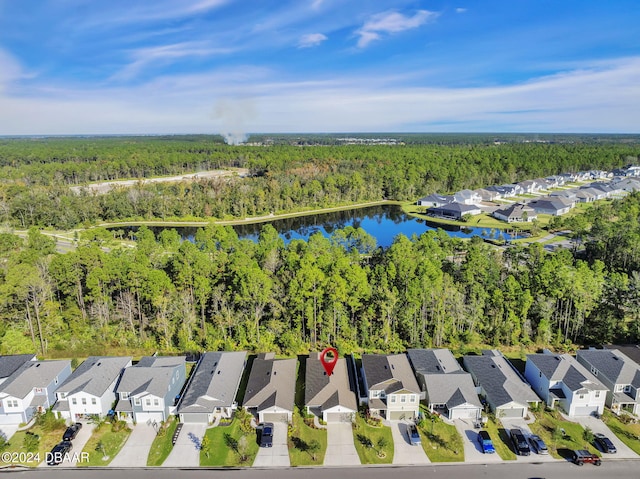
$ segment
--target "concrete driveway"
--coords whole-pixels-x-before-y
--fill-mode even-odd
[[[273,444],[271,448],[260,447],[253,464],[254,467],[286,467],[290,466],[290,461],[287,443],[287,431],[288,427],[287,423],[281,422],[274,422]]]
[[[115,467],[143,467],[147,465],[147,460],[151,446],[156,436],[156,431],[154,427],[145,423],[142,423],[132,427],[132,431],[128,439],[117,456],[111,461],[110,466]]]
[[[387,421],[386,424],[391,427],[394,444],[394,455],[392,464],[405,465],[418,465],[429,464],[430,462],[421,445],[411,445],[408,435],[408,423],[404,421]]]
[[[484,454],[477,440],[478,434],[478,430],[473,427],[473,421],[471,420],[456,419],[454,422],[455,426],[462,438],[464,447],[465,461],[467,463],[491,463],[502,462],[502,460],[497,453],[491,454]],[[500,439],[498,438],[492,438],[493,441]]]
[[[532,433],[527,422],[522,418],[503,418],[501,421],[504,428],[508,431],[512,429],[520,429],[527,440],[528,441]],[[533,448],[529,456],[523,456],[517,455],[517,461],[524,462],[550,462],[557,461],[550,454],[544,455],[535,454]],[[515,449],[510,445],[509,445],[512,451]],[[530,446],[529,441],[528,444]]]
[[[5,439],[8,440],[18,431],[19,427],[19,425],[0,425],[0,434],[4,435]]]
[[[200,424],[191,424],[185,423],[183,426],[177,441],[169,455],[162,465],[164,467],[198,467],[200,464],[200,455],[201,443],[208,425]]]
[[[567,420],[581,424],[584,427],[589,427],[593,433],[601,433],[608,437],[615,446],[618,451],[614,454],[602,453],[603,459],[638,459],[639,456],[621,441],[607,426],[603,421],[592,416],[578,417],[568,417],[563,415]]]
[[[95,424],[89,423],[83,423],[83,426],[78,433],[75,439],[72,440],[72,449],[69,458],[76,458],[80,461],[80,455],[92,435],[95,428]],[[66,459],[57,467],[75,467],[78,462],[71,462]],[[44,458],[44,461],[40,463],[39,467],[47,467],[46,458]],[[62,432],[59,436],[59,441],[62,441]]]
[[[324,465],[338,466],[361,465],[360,460],[355,447],[354,442],[352,426],[352,422],[342,422],[338,423],[327,423],[327,440],[328,444],[324,460]]]

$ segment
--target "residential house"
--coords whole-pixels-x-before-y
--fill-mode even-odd
[[[564,185],[565,181],[566,180],[562,177],[558,175],[553,175],[551,176],[545,178],[545,179],[548,185],[548,188],[556,188]]]
[[[480,356],[464,356],[463,361],[464,368],[472,375],[479,394],[484,397],[488,405],[498,418],[508,417],[515,418],[523,418],[527,416],[529,407],[538,404],[540,400],[516,369],[506,359],[500,352],[493,350],[484,350]]]
[[[483,198],[479,194],[474,191],[467,189],[458,192],[453,195],[455,202],[467,205],[474,205],[481,202]]]
[[[55,403],[55,390],[71,373],[71,364],[70,360],[44,361],[37,361],[27,360],[0,385],[0,424],[15,424],[27,423],[38,413],[43,412]]]
[[[617,413],[624,411],[640,417],[640,365],[617,349],[610,350],[606,349],[577,350],[577,361],[585,367],[607,387],[606,405],[613,411]]]
[[[273,422],[292,422],[294,403],[297,359],[275,359],[275,353],[262,353],[253,362],[245,394],[243,407],[253,414],[257,416],[260,422],[268,421]]]
[[[480,196],[480,197],[482,201],[488,201],[490,202],[498,200],[502,197],[501,193],[500,193],[496,191],[491,191],[487,189],[481,188],[474,191]]]
[[[364,384],[364,389],[368,392],[366,400],[370,414],[380,416],[389,420],[415,419],[418,415],[421,392],[407,357],[405,354],[388,355],[366,354],[362,358],[362,376]]]
[[[225,418],[231,418],[237,407],[237,398],[238,390],[246,364],[246,352],[207,352],[203,354],[197,363],[178,406],[177,412],[182,423],[194,423],[209,424],[213,422],[216,415]]]
[[[12,355],[0,356],[0,385],[5,381],[17,370],[25,363],[29,361],[36,361],[37,359],[34,354],[23,354],[21,355]]]
[[[425,400],[431,412],[436,412],[451,420],[456,419],[479,419],[482,409],[471,375],[464,371],[449,349],[409,349],[407,353],[422,392],[420,397]]]
[[[618,193],[623,192],[627,193],[636,191],[640,190],[640,181],[636,178],[631,177],[629,178],[625,178],[615,182],[615,187]]]
[[[439,207],[430,208],[427,213],[431,216],[442,217],[457,220],[461,220],[466,215],[477,215],[482,213],[482,210],[478,207],[474,205],[468,205],[455,202]]]
[[[522,193],[525,194],[531,194],[538,193],[541,188],[539,184],[538,184],[536,180],[527,180],[517,183],[517,185],[522,189]]]
[[[611,182],[594,182],[589,185],[589,188],[596,191],[600,193],[598,199],[602,199],[610,197],[614,193],[616,189]]]
[[[497,186],[495,185],[486,187],[487,190],[497,192],[501,194],[502,198],[512,197],[522,193],[522,190],[520,186],[513,184],[508,184],[502,185]]]
[[[173,357],[153,356],[141,358],[139,362],[133,366],[126,368],[115,390],[118,400],[115,410],[119,417],[129,422],[141,423],[146,422],[165,422],[175,410],[175,405],[186,379],[185,356]]]
[[[418,200],[417,203],[418,206],[423,206],[431,208],[432,207],[438,207],[446,205],[454,201],[454,197],[450,195],[431,194]]]
[[[577,201],[583,203],[594,202],[601,193],[602,192],[597,192],[592,188],[580,188],[576,193],[576,197]]]
[[[558,197],[551,197],[547,198],[542,198],[532,201],[528,205],[538,214],[548,214],[554,216],[559,216],[565,214],[570,211],[573,206],[572,202],[569,204]]]
[[[530,222],[537,218],[537,215],[534,209],[522,203],[515,203],[517,204],[512,204],[506,207],[495,210],[492,214],[495,218],[509,223],[520,222]]]
[[[631,177],[635,177],[640,176],[640,166],[632,165],[627,165],[619,169],[614,170],[613,173],[616,176]]]
[[[559,405],[568,416],[587,416],[593,414],[602,414],[607,396],[607,387],[574,358],[567,354],[557,355],[545,350],[545,354],[528,354],[525,369],[525,376],[533,388],[549,407],[553,408]]]
[[[72,373],[56,390],[57,401],[53,409],[60,417],[77,421],[93,416],[104,417],[112,410],[112,406],[116,399],[115,389],[123,371],[132,364],[131,357],[117,357],[91,356],[75,369]]]
[[[308,413],[314,414],[326,422],[354,422],[358,407],[355,390],[356,379],[349,374],[347,359],[343,358],[338,358],[331,375],[327,375],[318,353],[313,353],[306,360],[305,383],[305,405]]]

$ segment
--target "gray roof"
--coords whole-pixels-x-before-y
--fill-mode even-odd
[[[315,354],[306,359],[305,385],[305,406],[312,407],[319,407],[323,410],[339,405],[357,412],[357,403],[355,393],[351,388],[348,373],[346,359],[342,358],[338,359],[331,376],[327,376],[326,372],[317,354]]]
[[[511,402],[516,402],[524,405],[530,402],[539,402],[540,400],[527,383],[516,373],[512,367],[502,355],[498,353],[493,353],[483,352],[483,356],[464,356],[464,363],[466,367],[476,378],[479,384],[483,388],[488,399],[496,408]]]
[[[549,197],[548,199],[544,198],[535,200],[530,202],[529,206],[536,210],[540,209],[551,210],[549,209],[558,211],[566,208],[570,206],[570,205],[566,203],[559,197]]]
[[[567,354],[558,355],[554,354],[532,354],[527,356],[527,361],[531,361],[541,372],[543,375],[551,381],[561,381],[572,391],[578,391],[583,389],[598,390],[607,390],[607,388],[592,374],[574,358]]]
[[[21,355],[16,355],[0,356],[0,378],[7,378],[11,375],[26,362],[35,359],[35,354],[23,354]]]
[[[577,351],[577,357],[581,360],[596,368],[598,372],[615,384],[631,384],[636,388],[640,388],[640,366],[620,351],[616,349],[611,350],[605,349],[603,350],[581,350]]]
[[[110,386],[120,375],[124,368],[130,364],[131,357],[114,357],[92,356],[88,358],[77,368],[72,373],[57,390],[57,392],[65,392],[70,395],[80,392],[85,392],[92,395],[98,396],[102,396]]]
[[[605,345],[604,348],[609,349],[616,349],[618,350],[636,363],[640,365],[640,345],[634,344],[629,344],[625,345]]]
[[[525,212],[529,216],[535,215],[535,210],[529,206],[519,203],[515,203],[506,207],[495,210],[493,214],[500,214],[508,218],[521,218]]]
[[[231,407],[234,403],[240,381],[244,370],[246,358],[246,352],[208,352],[203,355],[198,363],[189,383],[178,406],[178,413],[196,413],[200,412],[213,413],[216,407]]]
[[[412,366],[416,373],[427,374],[436,374],[465,373],[462,368],[449,349],[408,349],[407,353]]]
[[[453,202],[443,206],[430,208],[429,211],[430,213],[439,212],[451,212],[463,214],[473,211],[477,211],[479,208],[474,205],[469,205],[457,202]]]
[[[390,394],[404,390],[419,394],[421,392],[406,355],[405,354],[387,355],[365,354],[362,358],[362,363],[368,386],[370,390],[384,390],[386,394]]]
[[[24,398],[35,388],[46,388],[65,368],[70,366],[70,360],[56,360],[54,361],[27,361],[4,382],[0,386],[0,391],[16,398]]]
[[[177,357],[144,357],[133,367],[126,368],[122,375],[122,377],[116,388],[116,392],[127,392],[132,396],[147,393],[157,397],[164,397],[168,390],[176,368],[185,368],[185,356]]]
[[[469,373],[463,372],[459,374],[428,374],[424,376],[427,390],[427,396],[430,404],[445,404],[450,409],[463,404],[468,403],[473,405],[480,409],[482,407],[478,397],[472,377]]]
[[[255,407],[260,411],[270,407],[276,406],[285,410],[293,411],[295,390],[297,359],[274,359],[268,356],[260,355],[253,362],[245,394],[243,407],[251,408]]]

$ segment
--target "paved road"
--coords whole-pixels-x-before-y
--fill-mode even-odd
[[[408,425],[405,421],[392,421],[388,423],[391,428],[394,444],[394,455],[392,463],[397,465],[428,464],[430,462],[421,445],[412,446],[409,440],[407,431]]]
[[[324,466],[341,466],[360,465],[360,460],[355,447],[352,428],[352,424],[350,422],[346,423],[327,423],[327,438],[328,444],[324,461]]]
[[[287,423],[281,422],[275,422],[274,425],[273,444],[271,448],[260,448],[253,464],[254,467],[275,467],[290,466],[290,461],[287,443],[287,437],[288,427]]]
[[[138,467],[147,465],[147,460],[152,443],[156,436],[156,431],[154,427],[145,423],[132,426],[132,432],[120,452],[110,463],[110,467]]]

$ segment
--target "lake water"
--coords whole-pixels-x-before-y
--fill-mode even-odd
[[[349,226],[356,228],[361,227],[369,234],[375,238],[378,246],[386,247],[390,246],[397,235],[402,234],[410,238],[413,234],[420,235],[426,231],[441,228],[453,237],[468,238],[474,236],[491,237],[492,230],[484,228],[461,228],[456,226],[442,225],[408,215],[402,211],[401,207],[394,205],[381,205],[357,209],[274,220],[270,222],[286,243],[296,239],[307,240],[312,234],[319,232],[326,236],[330,236],[333,231]],[[254,223],[234,226],[240,238],[245,238],[256,240],[264,223]],[[174,228],[186,239],[193,240],[196,228]],[[497,239],[498,235],[507,240],[511,239],[510,235],[504,231],[495,230],[493,238]],[[157,234],[162,228],[150,228]]]

